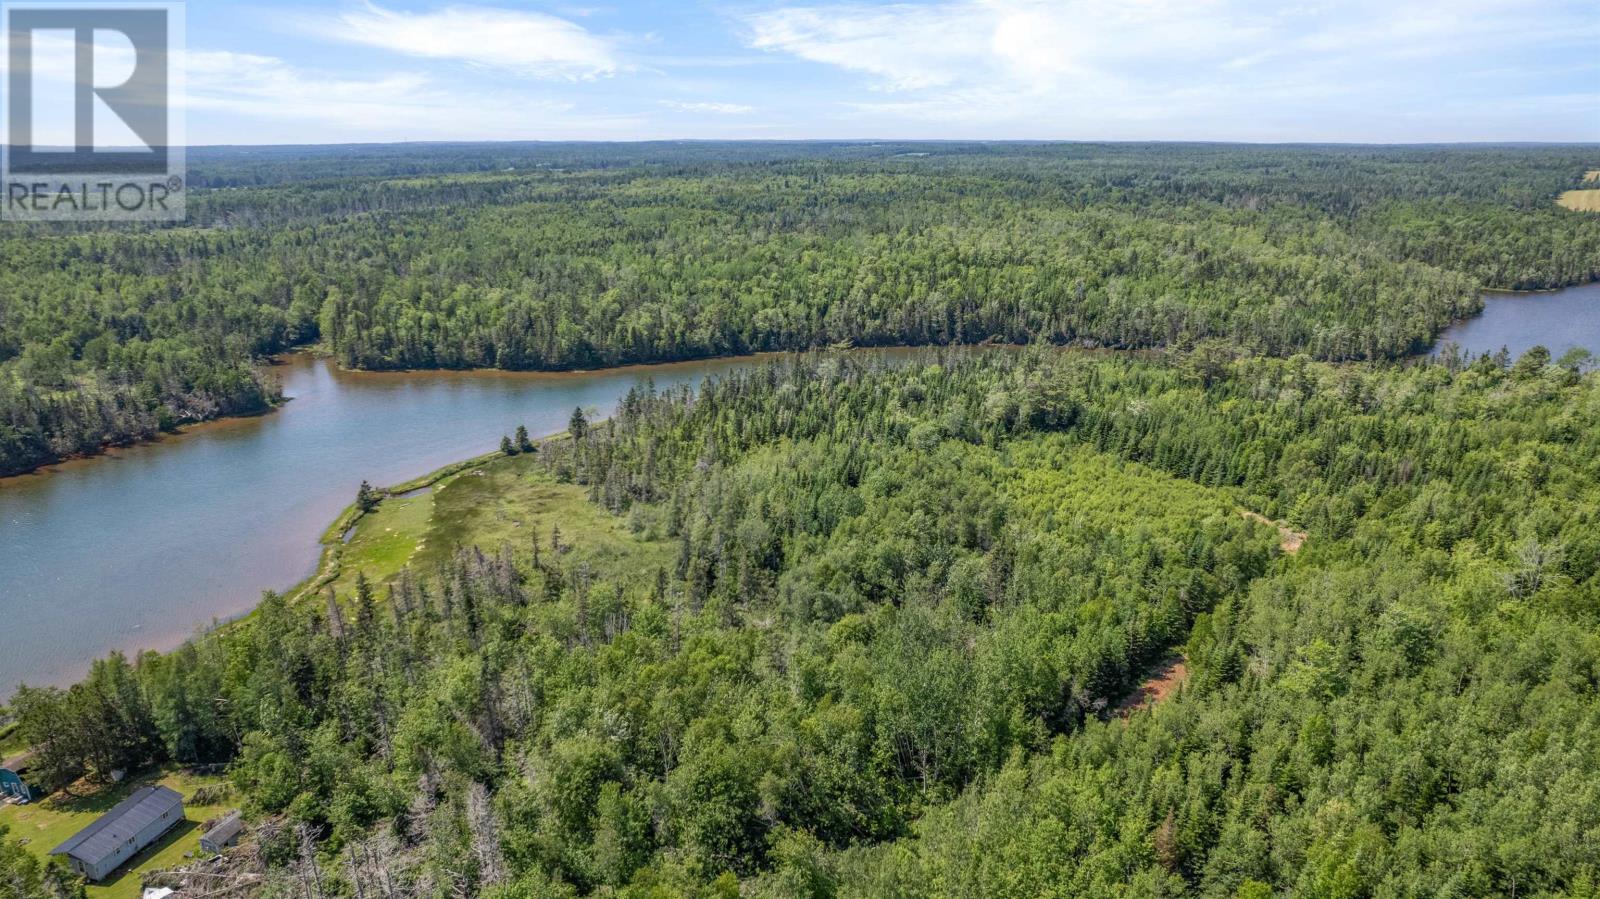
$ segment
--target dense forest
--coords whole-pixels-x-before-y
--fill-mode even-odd
[[[1600,220],[1553,205],[1592,161],[1582,148],[1394,148],[1048,144],[668,143],[207,149],[194,152],[189,224],[118,231],[4,225],[0,240],[0,475],[155,435],[187,422],[270,409],[278,391],[254,366],[268,354],[315,343],[349,367],[557,369],[824,346],[1013,343],[1185,349],[1212,338],[1258,354],[1331,360],[1394,359],[1422,351],[1449,321],[1480,309],[1482,288],[1539,288],[1587,282],[1600,275]]]
[[[592,553],[567,520],[495,546],[462,545],[438,565],[297,600],[269,594],[253,616],[164,655],[107,658],[71,689],[21,689],[12,706],[50,786],[160,761],[224,764],[255,825],[263,897],[522,897],[1597,896],[1600,878],[1600,380],[1580,354],[1333,365],[1298,352],[1284,359],[1209,340],[1196,348],[1135,354],[1049,347],[928,350],[896,364],[840,353],[797,358],[686,390],[636,389],[605,423],[574,413],[568,434],[534,445],[505,442],[515,477],[577,492],[661,554]],[[1128,699],[1174,655],[1188,667],[1182,686],[1158,704]],[[14,867],[48,894],[47,874],[19,855]]]

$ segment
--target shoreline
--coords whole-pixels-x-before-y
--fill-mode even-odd
[[[363,511],[353,501],[340,512],[318,538],[322,551],[313,575],[280,592],[291,603],[296,603],[338,579],[342,572],[342,556],[350,534],[370,512]],[[448,464],[425,474],[391,486],[372,488],[380,498],[374,510],[386,500],[432,488],[451,478],[475,467],[508,457],[504,452],[495,451]],[[541,443],[559,437],[561,433],[539,438]],[[241,620],[254,613],[253,609],[232,620]]]
[[[641,362],[627,362],[594,368],[506,369],[494,367],[440,368],[348,368],[339,363],[335,354],[320,342],[298,345],[263,357],[256,367],[266,371],[289,364],[297,357],[329,359],[337,374],[359,377],[420,376],[525,377],[529,376],[574,377],[675,365],[723,361],[748,360],[842,349],[869,350],[909,350],[980,346],[986,344],[911,344],[835,345],[786,350],[764,350],[747,353],[725,353]],[[279,396],[263,409],[179,423],[171,432],[160,432],[152,438],[104,444],[96,452],[75,454],[41,463],[33,468],[0,475],[0,490],[19,479],[50,475],[59,466],[82,464],[144,446],[158,445],[166,439],[180,438],[208,426],[263,417],[278,411],[294,397]],[[1528,296],[1557,293],[1600,283],[1600,277],[1562,286],[1530,289],[1479,287],[1479,296]],[[1482,316],[1482,310],[1470,317],[1452,319],[1435,333],[1422,351],[1387,361],[1402,362],[1409,358],[1433,357],[1445,331]],[[1132,351],[1168,349],[1163,347],[1100,347]],[[1071,346],[1071,342],[1051,345]]]
[[[293,364],[297,357],[328,360],[337,375],[356,377],[453,376],[468,377],[579,377],[723,361],[755,360],[821,351],[829,348],[815,348],[807,350],[767,350],[741,354],[721,354],[645,362],[632,362],[600,368],[532,369],[460,368],[354,369],[344,367],[321,344],[310,344],[267,355],[256,366],[265,371]],[[261,410],[228,414],[179,423],[170,431],[162,431],[149,438],[119,443],[105,443],[95,452],[77,453],[43,462],[29,469],[0,475],[0,489],[23,479],[48,476],[60,467],[80,465],[116,456],[122,452],[161,445],[164,441],[182,438],[205,429],[262,418],[277,412],[295,398],[281,395]],[[859,349],[893,349],[916,350],[940,345],[894,345],[852,348]]]
[[[317,539],[321,552],[312,574],[282,590],[273,591],[292,604],[301,602],[337,579],[343,571],[339,567],[346,543],[345,535],[356,527],[366,515],[352,502],[341,510]],[[174,634],[134,650],[115,649],[86,659],[74,669],[78,672],[56,683],[28,683],[33,687],[46,686],[65,688],[82,680],[93,663],[111,652],[123,652],[131,664],[146,653],[166,654],[176,651],[186,644],[248,621],[261,606],[259,599],[247,609],[226,617],[214,617],[210,622],[198,625],[182,636]],[[475,467],[509,457],[497,449],[489,453],[450,463],[426,473],[391,486],[372,488],[385,500],[432,488]],[[562,438],[567,432],[563,430],[534,438],[537,446]],[[597,419],[595,424],[603,423],[608,419]],[[7,701],[8,697],[0,697],[0,703]]]
[[[140,620],[125,626],[108,639],[82,648],[62,647],[43,668],[19,666],[15,681],[2,688],[8,693],[19,684],[65,687],[82,680],[94,661],[118,651],[131,661],[148,652],[167,654],[191,641],[249,618],[260,607],[261,591],[239,600],[202,602],[193,609],[197,614],[164,620]],[[323,504],[337,512],[319,514],[304,527],[305,567],[283,572],[288,577],[260,581],[261,589],[297,600],[337,578],[344,534],[359,521],[350,494],[346,504],[334,505],[336,498],[323,492]],[[447,378],[476,379],[488,374],[555,386],[567,381],[610,375],[630,376],[641,381],[655,372],[658,383],[683,383],[696,390],[706,378],[722,377],[724,370],[742,368],[801,355],[783,352],[764,352],[750,355],[622,366],[597,372],[498,372],[490,369],[443,374]],[[82,478],[89,466],[148,453],[154,455],[180,445],[156,440],[15,476],[23,496],[48,484],[48,475],[62,473],[64,477]],[[436,467],[376,489],[385,499],[431,487],[471,467],[492,461],[501,454],[498,450],[431,463]],[[299,350],[274,356],[268,364],[281,367],[295,366],[322,367],[337,380],[416,376],[399,373],[350,372],[339,368],[322,354]],[[165,436],[176,438],[258,428],[266,415],[224,417],[188,427],[182,433]],[[534,440],[542,445],[566,432],[557,421],[546,419]],[[916,347],[862,348],[862,352],[909,355],[928,350]],[[305,396],[289,395],[282,405]],[[422,376],[441,374],[426,369]]]
[[[293,397],[279,397],[260,410],[222,415],[179,423],[170,431],[159,431],[153,437],[125,442],[103,444],[94,452],[76,453],[44,462],[32,468],[8,474],[0,474],[0,491],[10,484],[24,479],[47,476],[64,466],[79,465],[116,456],[121,453],[145,447],[158,446],[166,441],[181,438],[200,431],[234,422],[245,422],[267,416],[280,410]]]
[[[862,350],[911,350],[982,346],[988,344],[903,344],[828,346],[791,350],[765,350],[748,353],[727,353],[643,362],[628,362],[593,368],[506,369],[492,367],[470,368],[345,368],[324,345],[315,342],[266,356],[258,365],[265,370],[290,364],[297,357],[329,359],[337,374],[358,377],[424,376],[519,377],[537,376],[578,377],[604,373],[618,373],[682,364],[759,359],[843,349]],[[208,426],[263,417],[278,411],[294,397],[280,397],[263,409],[182,423],[169,432],[162,432],[151,438],[123,443],[108,443],[93,453],[79,453],[42,463],[30,469],[0,476],[0,490],[19,479],[50,475],[58,466],[81,464],[143,446],[158,445],[165,440],[182,437]],[[1556,293],[1600,283],[1600,278],[1558,287],[1526,289],[1481,287],[1479,296],[1527,296]],[[1433,357],[1445,331],[1482,316],[1482,310],[1472,316],[1454,319],[1446,323],[1419,352],[1385,361],[1402,362],[1410,358]],[[1168,347],[1101,347],[1131,351],[1161,351]],[[1070,347],[1071,343],[1050,345]]]

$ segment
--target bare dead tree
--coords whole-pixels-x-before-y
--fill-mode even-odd
[[[299,846],[299,853],[295,865],[296,878],[303,884],[304,890],[303,895],[309,899],[325,899],[322,884],[322,873],[316,857],[315,829],[305,823],[296,826],[295,831]]]
[[[506,881],[506,867],[502,851],[499,831],[488,790],[480,783],[473,782],[467,794],[467,818],[471,837],[473,853],[478,867],[480,886],[493,886]]]

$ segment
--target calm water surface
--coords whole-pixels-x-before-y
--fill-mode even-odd
[[[342,372],[326,361],[295,355],[276,368],[290,402],[271,415],[211,423],[162,441],[62,465],[39,474],[0,480],[0,702],[20,683],[67,683],[87,670],[88,661],[111,650],[167,649],[214,621],[247,612],[267,589],[285,589],[313,572],[320,556],[317,538],[365,479],[379,485],[396,483],[496,447],[500,437],[524,423],[534,435],[563,430],[574,406],[593,407],[606,416],[631,386],[651,377],[659,387],[699,383],[703,378],[754,364],[752,360],[720,360],[564,374]]]
[[[1481,315],[1448,328],[1435,344],[1434,353],[1440,352],[1447,342],[1453,342],[1472,356],[1498,352],[1504,346],[1514,359],[1535,345],[1544,345],[1556,359],[1575,346],[1600,354],[1600,282],[1588,285],[1549,292],[1527,293],[1494,293],[1485,295],[1485,309]]]

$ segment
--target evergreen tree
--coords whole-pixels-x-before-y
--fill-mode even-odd
[[[359,486],[356,501],[357,508],[363,514],[372,512],[379,505],[381,498],[380,494],[364,479]]]

